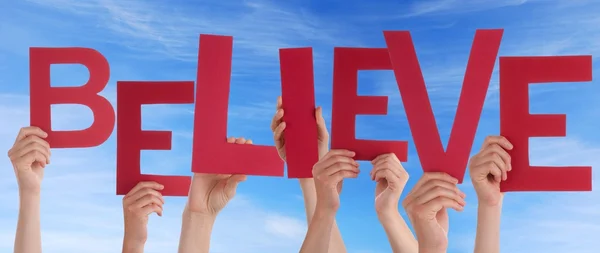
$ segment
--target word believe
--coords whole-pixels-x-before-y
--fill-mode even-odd
[[[124,195],[139,181],[153,180],[165,185],[163,195],[186,196],[190,182],[189,176],[166,176],[142,174],[140,167],[140,150],[171,150],[171,131],[141,131],[141,105],[146,104],[191,104],[195,102],[192,171],[202,173],[239,174],[270,176],[284,176],[284,166],[274,147],[262,145],[238,145],[226,143],[228,102],[229,98],[233,39],[229,36],[200,35],[196,85],[196,92],[194,97],[194,81],[117,81],[117,117],[108,100],[98,94],[108,84],[110,68],[104,56],[95,50],[87,48],[30,48],[30,91],[31,124],[48,132],[48,141],[53,148],[95,147],[107,141],[117,120],[117,194]],[[502,29],[476,31],[466,70],[455,119],[447,148],[443,147],[411,36],[408,31],[384,31],[387,48],[334,48],[333,103],[331,128],[331,148],[354,150],[357,160],[371,160],[380,154],[394,152],[402,162],[407,160],[408,145],[406,141],[382,141],[355,139],[356,115],[387,115],[387,96],[357,96],[357,71],[362,70],[393,70],[403,101],[412,135],[424,172],[446,172],[462,181],[466,168],[503,33]],[[592,80],[592,56],[546,56],[542,57],[500,57],[500,131],[515,147],[510,151],[512,168],[510,178],[501,184],[502,191],[591,191],[591,167],[539,167],[529,165],[529,137],[566,136],[566,115],[529,115],[528,85],[535,83],[566,82],[583,82]],[[285,134],[289,178],[311,178],[312,166],[318,161],[312,53],[312,48],[280,49],[281,86],[287,127]],[[78,104],[88,106],[93,112],[94,120],[91,126],[85,130],[51,131],[51,109],[52,104]],[[51,64],[81,64],[88,68],[90,75],[87,84],[77,87],[52,87],[50,83],[50,68]]]

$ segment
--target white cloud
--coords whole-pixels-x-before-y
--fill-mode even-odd
[[[42,194],[42,236],[44,252],[76,253],[83,252],[119,252],[122,240],[122,216],[121,197],[115,195],[115,168],[114,155],[105,144],[99,147],[86,149],[54,149],[52,164],[46,168]],[[255,204],[253,200],[241,192],[218,217],[212,236],[211,251],[216,253],[223,252],[292,252],[299,249],[306,227],[304,218],[285,215],[273,209]],[[163,217],[151,216],[149,227],[149,237],[145,252],[176,252],[185,198],[168,197],[166,201]],[[0,171],[0,201],[5,204],[0,215],[0,251],[12,251],[18,211],[18,190],[10,161],[6,158],[0,159],[0,168],[6,168]],[[0,150],[8,150],[12,144],[19,128],[28,125],[28,103],[24,96],[2,95],[0,101],[0,118],[11,119],[0,126]],[[65,110],[54,115],[57,123],[67,126],[78,125],[77,118],[72,117],[73,111]],[[234,238],[237,243],[231,243]]]

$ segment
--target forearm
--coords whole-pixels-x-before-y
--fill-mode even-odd
[[[179,253],[209,253],[211,233],[214,223],[216,217],[212,215],[202,214],[190,212],[186,206],[183,213],[182,222],[182,227],[179,246]]]
[[[419,251],[418,243],[410,229],[405,221],[400,214],[396,211],[392,211],[383,213],[377,215],[385,231],[391,246],[393,253],[418,253]]]
[[[300,179],[300,183],[303,194],[304,199],[307,222],[307,224],[310,224],[314,214],[316,206],[316,191],[314,181],[311,177],[310,179]],[[345,245],[340,231],[334,218],[331,233],[328,253],[346,253]]]
[[[500,253],[500,223],[501,217],[502,201],[500,201],[498,205],[494,206],[478,205],[478,216],[476,237],[475,244],[475,253]]]
[[[132,242],[125,238],[123,242],[123,246],[122,253],[143,253],[144,251],[144,243],[140,243]]]
[[[335,212],[315,212],[309,224],[308,230],[304,241],[301,248],[300,253],[315,253],[328,252],[330,245],[331,232],[332,230],[335,218]]]
[[[17,253],[41,253],[41,239],[40,216],[40,193],[24,193],[20,192],[20,204],[17,228],[15,237],[14,252]]]

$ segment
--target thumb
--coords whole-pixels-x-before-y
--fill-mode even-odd
[[[234,175],[227,179],[227,182],[224,190],[226,195],[228,198],[229,199],[233,198],[235,196],[237,187],[239,183],[246,180],[247,176],[245,175]]]
[[[322,113],[322,107],[317,107],[315,111],[315,116],[317,125],[318,133],[319,137],[323,137],[327,135],[328,134],[324,119]]]

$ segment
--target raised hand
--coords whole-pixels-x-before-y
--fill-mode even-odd
[[[278,96],[277,103],[276,112],[272,120],[271,125],[271,129],[273,132],[274,137],[275,145],[281,158],[285,161],[286,160],[285,145],[284,131],[286,127],[286,124],[283,120],[284,115],[284,111],[282,107],[282,97]],[[317,107],[315,111],[315,116],[317,124],[317,135],[318,143],[319,157],[322,157],[328,151],[329,136],[322,113],[322,107]]]
[[[150,214],[155,213],[159,216],[162,216],[164,199],[159,190],[163,190],[164,186],[155,182],[140,182],[127,194],[123,198],[124,228],[123,253],[143,252],[144,245],[147,239],[147,228],[148,218]]]
[[[235,195],[238,184],[246,179],[246,175],[216,174],[212,174],[194,173],[190,189],[188,200],[188,210],[193,213],[198,213],[216,216]],[[245,144],[252,144],[252,141],[244,138],[239,138],[229,137],[227,140],[228,143]]]
[[[472,157],[469,164],[469,171],[472,182],[478,196],[479,203],[484,205],[495,206],[499,204],[502,199],[502,194],[500,191],[500,183],[507,179],[507,173],[512,170],[511,163],[511,158],[507,151],[513,148],[512,144],[505,138],[501,136],[488,136],[485,140],[479,153]]]
[[[438,173],[426,172],[413,188],[403,202],[403,205],[413,225],[417,238],[420,253],[446,252],[448,245],[448,241],[447,237],[449,224],[447,208],[451,208],[457,211],[463,211],[465,204],[465,194],[460,191],[457,186],[458,180],[445,173]]]
[[[373,164],[373,168],[370,174],[372,180],[376,181],[375,202],[375,208],[378,214],[394,213],[398,213],[398,206],[400,197],[409,178],[408,174],[401,164],[399,160],[394,153],[377,156],[371,163]]]
[[[41,186],[41,182],[43,178],[45,166],[50,163],[50,157],[51,153],[49,144],[43,139],[47,137],[47,134],[38,127],[26,127],[21,129],[12,148],[8,151],[8,155],[12,163],[19,187],[21,193],[39,193]]]
[[[358,168],[358,164],[353,158],[355,154],[354,152],[346,150],[331,150],[313,166],[313,174],[317,196],[317,204],[316,206],[317,212],[321,210],[328,212],[336,212],[340,205],[339,196],[341,192],[344,178],[356,178],[360,171]]]

